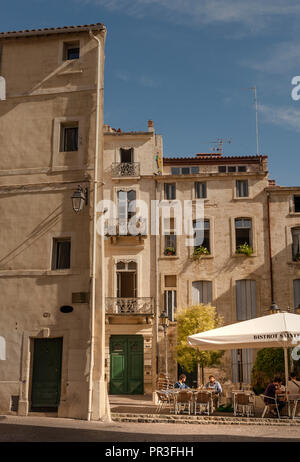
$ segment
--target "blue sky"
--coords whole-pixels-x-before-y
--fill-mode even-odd
[[[145,130],[148,119],[153,119],[156,131],[164,136],[164,156],[193,155],[198,152],[210,152],[214,144],[210,143],[218,138],[224,138],[224,155],[256,155],[254,92],[248,89],[256,84],[259,104],[259,152],[269,156],[270,178],[276,178],[278,185],[299,185],[300,149],[300,101],[295,101],[291,98],[292,78],[300,73],[300,41],[299,37],[300,5],[298,0],[166,0],[28,0],[2,0],[0,8],[0,31],[104,22],[107,28],[105,75],[105,122],[116,128],[127,130]]]

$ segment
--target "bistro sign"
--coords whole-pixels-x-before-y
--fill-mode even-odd
[[[300,339],[300,333],[280,332],[282,333],[266,334],[253,335],[253,339],[256,340],[289,340],[287,339],[291,340],[296,339],[294,340]]]

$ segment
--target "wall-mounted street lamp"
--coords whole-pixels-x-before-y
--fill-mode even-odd
[[[281,310],[275,302],[272,302],[272,303],[269,309],[270,314],[274,314],[286,311],[289,312],[291,311],[289,306],[286,310]],[[295,310],[296,313],[299,314],[300,314],[300,303]]]
[[[163,328],[164,332],[164,344],[165,362],[165,370],[166,378],[168,375],[168,360],[167,341],[167,330],[169,325],[169,321],[167,312],[165,311],[161,313],[160,318],[161,324]]]
[[[83,190],[81,186],[79,184],[77,190],[75,190],[72,196],[72,205],[74,212],[78,213],[79,212],[83,209],[83,206],[88,204],[88,189],[86,188]]]

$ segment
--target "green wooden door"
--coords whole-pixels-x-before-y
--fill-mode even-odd
[[[144,390],[144,385],[143,380],[144,374],[143,345],[143,336],[112,336],[110,342],[110,394],[143,394]]]
[[[60,401],[61,383],[62,350],[63,338],[55,338],[53,339],[34,339],[33,369],[32,378],[31,407],[32,409],[37,408],[50,408],[54,410],[57,409]]]

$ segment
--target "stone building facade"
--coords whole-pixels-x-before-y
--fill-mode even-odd
[[[20,415],[26,415],[31,411],[43,409],[54,410],[62,417],[98,419],[105,415],[104,349],[102,345],[104,324],[102,307],[101,242],[93,239],[94,207],[94,192],[98,190],[98,201],[102,192],[97,186],[102,174],[102,166],[100,162],[95,176],[95,153],[103,159],[103,82],[105,27],[101,24],[85,26],[14,32],[0,33],[0,72],[1,76],[0,129],[0,287],[1,298],[0,333],[6,340],[6,361],[0,361],[0,413],[16,412]],[[79,184],[85,201],[82,211],[76,214],[72,208],[72,197]],[[97,249],[97,258],[93,260],[93,251]]]

